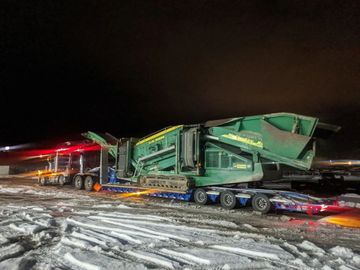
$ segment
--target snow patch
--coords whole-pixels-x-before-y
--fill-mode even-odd
[[[243,237],[251,238],[256,239],[264,239],[267,237],[264,235],[254,233],[238,232],[236,232],[236,234],[234,236],[235,239],[239,239]]]
[[[38,225],[33,225],[25,223],[25,224],[16,225],[13,223],[12,222],[9,226],[9,228],[10,228],[17,231],[22,232],[26,234],[33,234],[41,230],[42,228]]]
[[[0,234],[0,245],[2,245],[8,242],[8,239],[3,236]]]
[[[325,251],[314,244],[313,243],[306,240],[299,244],[298,243],[298,247],[302,248],[303,250],[310,251],[319,256],[322,256],[325,252]]]
[[[359,266],[360,266],[360,256],[359,255],[355,255],[352,259],[351,262],[356,265]]]
[[[19,266],[23,258],[19,257],[21,258],[12,258],[5,260],[1,262],[0,263],[0,269],[9,270],[19,270],[24,269],[19,267],[21,266]]]
[[[343,265],[342,264],[339,268],[339,270],[353,270],[352,266],[351,268],[347,266]]]
[[[220,269],[225,270],[229,270],[232,268],[227,264],[226,264]]]
[[[43,211],[46,209],[39,207],[32,207],[31,210],[36,211]]]
[[[96,208],[110,208],[114,205],[110,204],[97,204],[99,205],[94,205],[91,207]]]
[[[117,207],[115,208],[126,209],[130,209],[131,207],[124,205],[120,204],[115,206]]]
[[[252,231],[260,231],[258,229],[253,226],[249,224],[242,224],[242,228],[243,227]]]
[[[349,259],[353,257],[354,255],[354,254],[351,249],[339,246],[337,246],[329,250],[331,254],[332,254],[339,257]]]

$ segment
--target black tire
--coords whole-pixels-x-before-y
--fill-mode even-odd
[[[268,213],[271,210],[272,206],[272,205],[269,199],[266,195],[262,194],[256,194],[252,199],[252,206],[254,211],[256,211],[260,212],[264,214]]]
[[[45,177],[40,177],[39,179],[39,183],[42,187],[43,186],[47,185],[47,181]]]
[[[222,191],[220,195],[220,200],[221,206],[225,209],[231,210],[232,209],[236,208],[238,205],[238,201],[234,193],[230,191]]]
[[[75,189],[76,189],[80,190],[84,188],[84,180],[82,176],[80,175],[76,175],[74,178],[74,185]]]
[[[60,186],[64,186],[66,182],[66,179],[64,175],[59,175],[58,178],[58,183]]]
[[[207,194],[205,190],[201,188],[197,188],[194,193],[194,200],[197,204],[204,205],[208,204],[209,200]]]
[[[85,190],[89,192],[93,191],[93,187],[95,183],[94,178],[91,176],[89,175],[85,177],[84,182],[84,186]]]

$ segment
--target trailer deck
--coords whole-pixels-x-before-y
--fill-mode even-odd
[[[241,188],[209,187],[205,189],[210,204],[211,203],[219,203],[220,201],[221,192],[228,191],[234,193],[237,201],[237,206],[244,207],[251,205],[252,200],[255,195],[260,194],[267,196],[272,205],[271,210],[282,210],[294,212],[302,212],[310,214],[317,214],[323,212],[340,212],[352,209],[354,208],[347,205],[341,205],[338,197],[326,198],[319,198],[309,195],[296,192],[280,190]],[[105,191],[128,194],[131,196],[139,196],[143,195],[153,197],[172,199],[184,201],[192,201],[194,198],[194,190],[191,189],[186,192],[182,192],[170,190],[166,190],[152,189],[130,185],[103,184],[105,185],[101,185],[101,190]],[[346,201],[346,196],[341,199]]]

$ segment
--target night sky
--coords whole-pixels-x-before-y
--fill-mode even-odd
[[[180,1],[118,1],[59,1],[1,0],[0,5],[0,145],[55,140],[68,140],[87,130],[106,131],[120,137],[141,136],[172,124],[201,122],[211,119],[285,111],[319,117],[324,121],[343,126],[342,130],[333,138],[336,143],[328,147],[334,155],[360,156],[360,1],[208,1],[202,0]]]

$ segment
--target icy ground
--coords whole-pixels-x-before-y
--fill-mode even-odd
[[[76,192],[69,188],[49,187],[39,187],[35,185],[14,185],[0,183],[0,269],[84,269],[88,270],[107,269],[322,269],[360,269],[360,231],[321,224],[315,219],[304,220],[283,215],[258,216],[250,211],[226,211],[213,206],[199,207],[189,203],[142,199],[116,198],[95,193]]]

